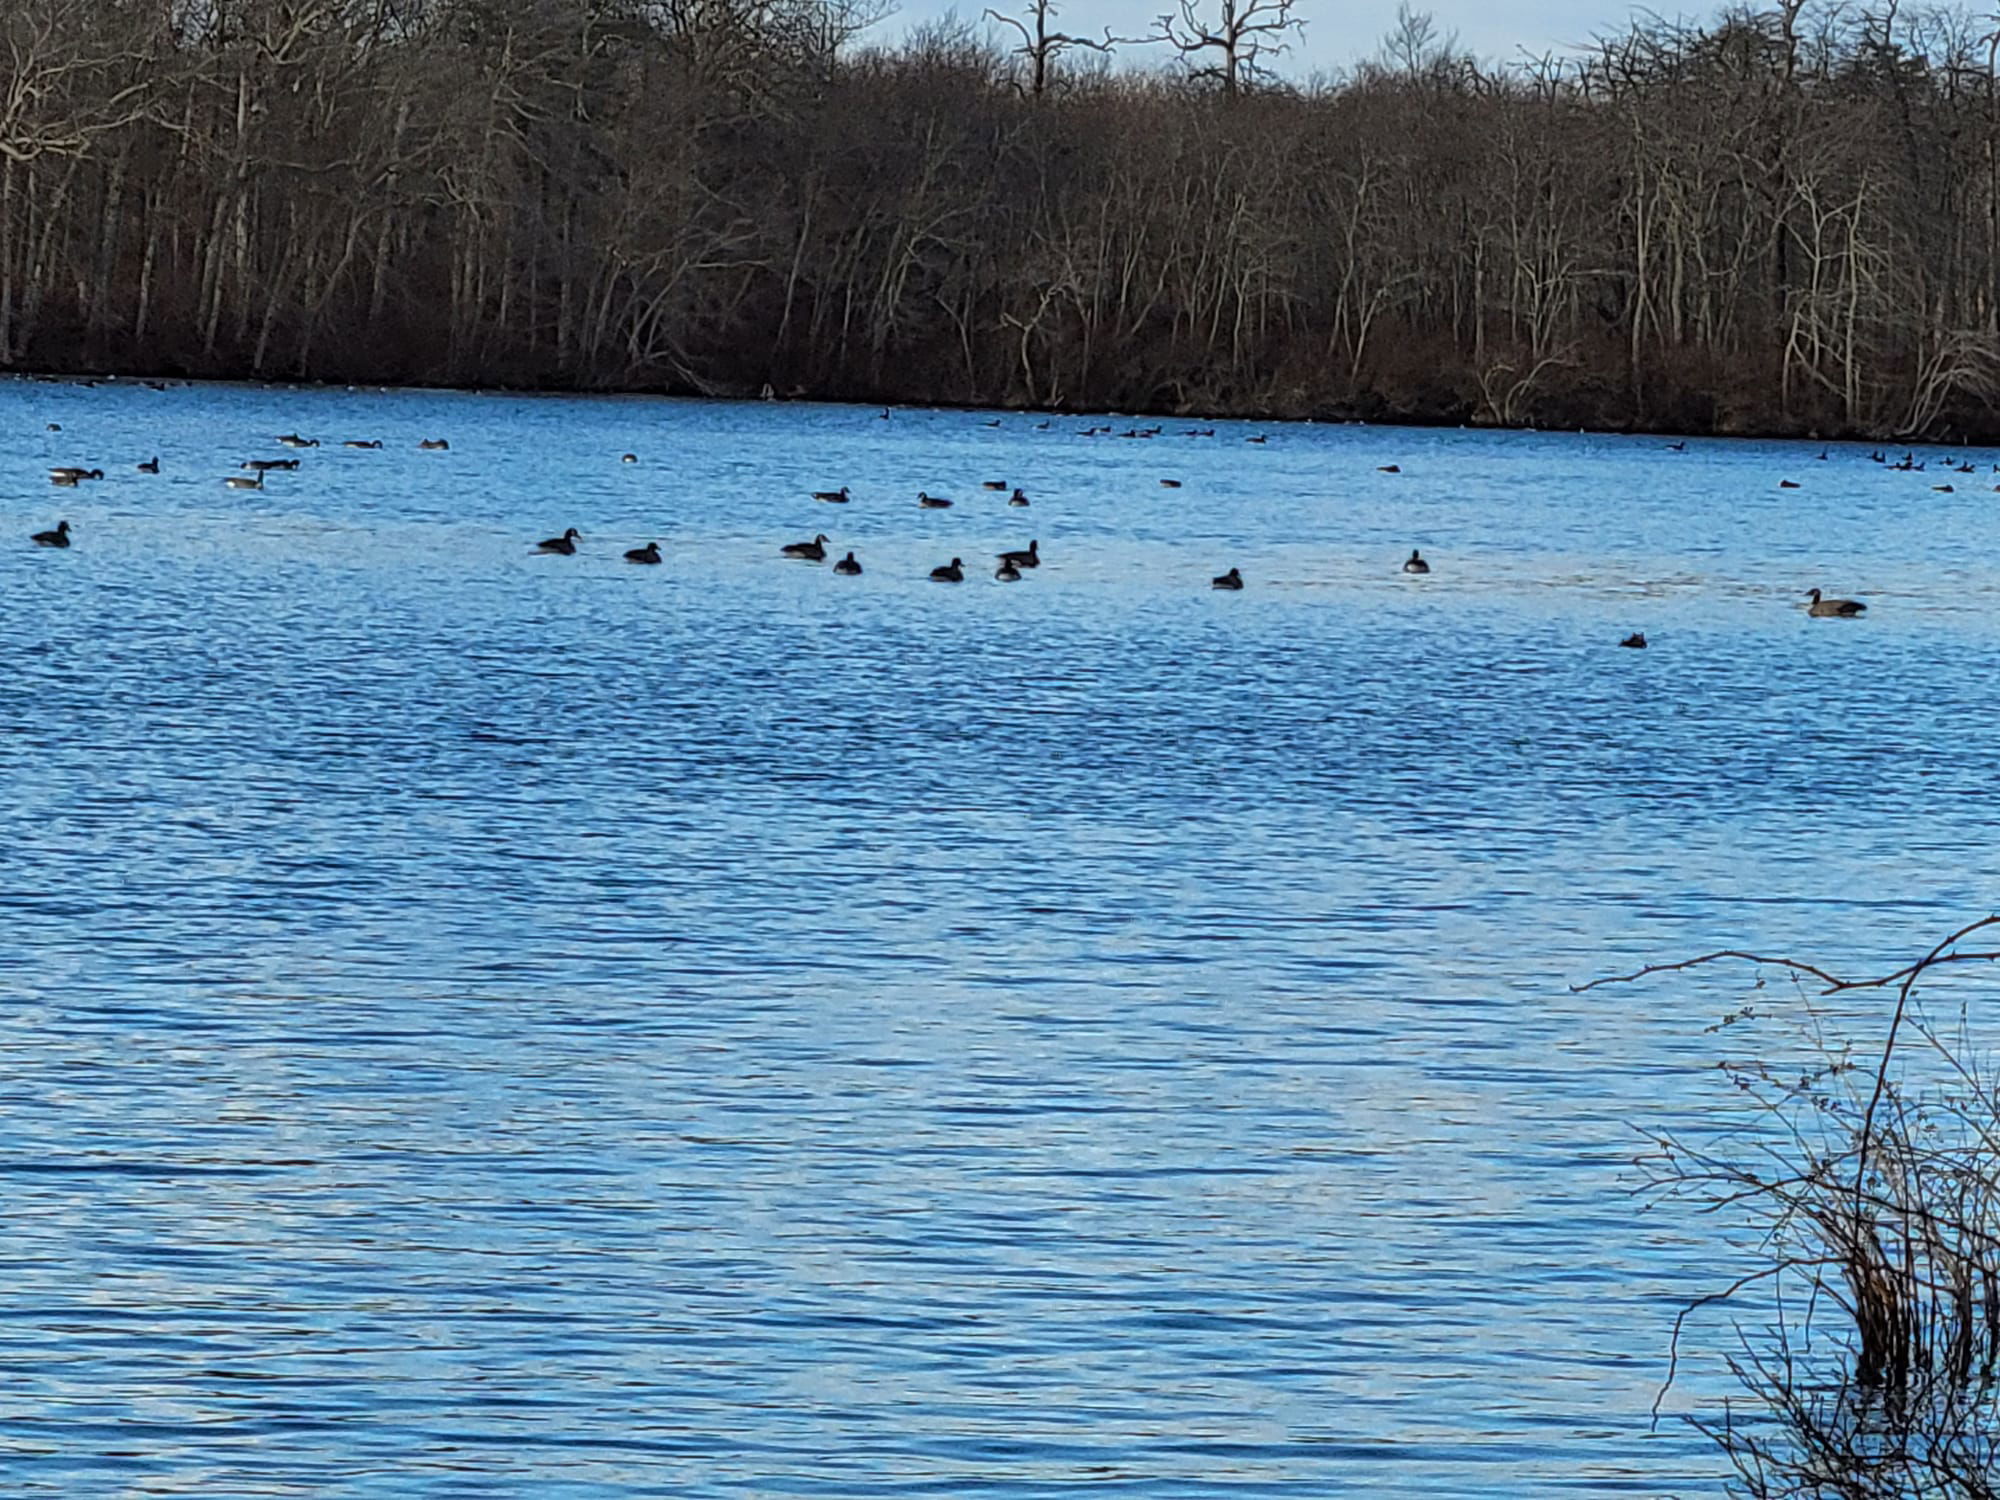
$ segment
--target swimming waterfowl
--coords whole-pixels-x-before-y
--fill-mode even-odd
[[[1008,583],[1020,581],[1022,575],[1019,569],[1011,562],[1002,561],[996,571],[994,577],[999,581]]]
[[[642,548],[628,549],[623,555],[627,562],[637,564],[659,564],[663,561],[658,541],[652,541]]]
[[[296,459],[282,460],[272,459],[268,460],[248,460],[239,467],[261,473],[272,471],[294,471],[298,469],[301,461]]]
[[[1683,452],[1686,448],[1686,442],[1683,440],[1665,445],[1668,451],[1677,452]]]
[[[1955,491],[1953,486],[1949,484],[1940,484],[1931,487],[1934,492],[1949,493],[1954,493]]]
[[[1399,474],[1401,470],[1398,464],[1377,465],[1378,472],[1389,474]]]
[[[998,555],[1000,561],[1010,563],[1021,568],[1034,568],[1039,566],[1038,540],[1032,540],[1026,550],[1016,550],[1004,552]]]
[[[939,497],[932,497],[920,490],[918,498],[920,508],[931,509],[940,509],[951,508],[953,503],[951,500]]]
[[[1163,478],[1159,482],[1162,487],[1173,489],[1177,489],[1182,487],[1182,482],[1176,479],[1167,479]]]
[[[781,548],[781,555],[817,562],[824,560],[826,555],[825,546],[828,539],[824,534],[819,534],[811,541],[788,544]]]
[[[996,481],[991,480],[982,482],[982,488],[991,491],[1003,491],[1009,488],[1008,482],[1001,480]]]
[[[621,456],[621,463],[628,464],[636,464],[638,460],[636,454],[627,452]]]
[[[1779,480],[1779,488],[1784,489],[1797,489],[1801,487],[1799,483],[1787,479]]]
[[[295,433],[278,436],[276,441],[282,445],[295,449],[314,448],[320,446],[318,440],[305,438]]]
[[[254,477],[244,477],[239,475],[225,476],[223,482],[227,487],[243,490],[261,490],[264,486],[264,475],[260,472]]]
[[[1014,507],[1025,508],[1030,505],[1029,499],[1021,489],[1016,487],[1009,499],[1008,504]]]
[[[1246,438],[1246,442],[1254,444],[1265,444],[1268,440],[1266,436],[1262,435],[1254,435]]]
[[[849,576],[858,576],[864,570],[851,549],[844,558],[835,563],[832,571],[838,575]]]
[[[848,503],[851,497],[848,486],[842,486],[838,491],[832,491],[814,492],[813,497],[816,501],[827,503]]]
[[[160,473],[159,457],[155,456],[147,461],[139,463],[136,467],[138,472],[155,475]]]
[[[1621,647],[1642,649],[1647,647],[1647,641],[1645,635],[1640,632],[1635,632],[1620,640],[1619,644]]]
[[[962,562],[955,556],[949,565],[934,568],[929,575],[932,581],[958,583],[963,581]]]
[[[581,537],[576,528],[570,527],[561,536],[544,540],[537,544],[536,551],[561,555],[573,555],[576,551],[576,541]]]
[[[61,485],[72,486],[83,480],[101,480],[105,473],[100,469],[86,469],[79,467],[58,467],[50,470],[50,482]]]
[[[1846,599],[1824,598],[1817,587],[1809,591],[1810,604],[1807,612],[1811,617],[1830,618],[1851,618],[1862,614],[1867,606],[1862,602]]]
[[[448,451],[450,446],[448,440],[440,439],[426,439],[420,441],[419,446],[420,451]]]
[[[70,546],[70,524],[66,519],[59,521],[55,529],[34,533],[30,539],[36,546],[59,548],[66,548]]]
[[[343,448],[359,450],[380,450],[384,445],[380,440],[347,440],[342,443]]]
[[[1233,566],[1228,572],[1213,579],[1211,588],[1225,590],[1240,590],[1244,587],[1239,568]]]
[[[1402,571],[1408,574],[1428,574],[1431,570],[1429,564],[1421,557],[1419,549],[1413,548],[1411,555],[1402,566]]]

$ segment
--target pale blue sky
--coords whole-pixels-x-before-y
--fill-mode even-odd
[[[1440,33],[1456,31],[1461,44],[1486,60],[1514,58],[1522,45],[1537,53],[1587,44],[1594,34],[1624,29],[1636,8],[1617,0],[1530,0],[1514,5],[1481,4],[1474,0],[1412,0],[1417,8],[1431,10]],[[1294,10],[1308,23],[1302,40],[1279,66],[1287,76],[1302,77],[1315,70],[1343,67],[1377,52],[1382,35],[1393,26],[1397,0],[1300,0]],[[1069,0],[1060,7],[1063,29],[1094,35],[1107,26],[1122,35],[1137,35],[1149,30],[1155,17],[1174,7],[1172,0]],[[973,20],[984,14],[984,0],[902,0],[896,12],[870,35],[874,40],[893,41],[912,25],[954,11]],[[1130,56],[1167,58],[1164,49],[1133,49]],[[1016,10],[1022,0],[995,0],[993,9]],[[1671,16],[1683,8],[1666,4],[1655,8]],[[1707,7],[1687,12],[1706,19]]]

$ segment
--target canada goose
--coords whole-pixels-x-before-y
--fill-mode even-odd
[[[636,454],[628,452],[621,455],[621,463],[626,464],[636,464],[638,460]]]
[[[50,470],[51,483],[72,486],[82,480],[101,480],[104,476],[102,469],[86,469],[78,467],[59,467]]]
[[[1954,487],[1949,484],[1940,484],[1931,487],[1934,492],[1947,493],[1954,493]]]
[[[154,457],[137,465],[137,471],[146,474],[156,475],[160,473],[160,465],[158,457]]]
[[[637,564],[659,564],[663,561],[658,541],[652,541],[642,548],[627,549],[623,555],[627,562]]]
[[[66,548],[70,546],[70,524],[66,519],[59,521],[55,529],[34,533],[31,539],[36,546],[59,548]]]
[[[239,475],[225,476],[223,482],[228,487],[241,490],[262,490],[264,486],[264,475],[260,472],[254,477],[244,477]]]
[[[851,497],[847,485],[836,491],[813,492],[813,498],[817,501],[828,503],[848,503]]]
[[[1829,456],[1828,450],[1823,448],[1817,456],[1817,461],[1827,461]]]
[[[1182,487],[1182,482],[1176,479],[1166,479],[1164,478],[1159,481],[1161,487],[1173,489],[1177,489]]]
[[[294,449],[313,448],[320,446],[318,440],[308,439],[295,433],[280,436],[275,440],[282,445]]]
[[[835,563],[833,570],[835,574],[846,576],[858,576],[863,572],[862,566],[856,558],[851,549],[844,558]]]
[[[1665,445],[1668,451],[1677,452],[1684,452],[1686,448],[1686,442],[1683,440]]]
[[[380,440],[347,440],[342,443],[343,448],[358,450],[379,450],[384,446]]]
[[[951,500],[939,497],[932,497],[920,490],[918,498],[920,508],[931,509],[940,509],[951,508],[953,503]]]
[[[1797,489],[1801,487],[1799,483],[1788,479],[1784,479],[1779,482],[1779,488],[1784,489]]]
[[[1029,499],[1021,489],[1016,486],[1007,503],[1012,507],[1025,508],[1031,505]]]
[[[1647,641],[1645,635],[1641,632],[1635,632],[1622,639],[1619,643],[1619,647],[1643,649],[1647,647]]]
[[[1268,439],[1265,435],[1252,435],[1246,438],[1246,442],[1254,444],[1263,444],[1267,443]]]
[[[273,471],[296,471],[300,466],[300,460],[292,459],[288,460],[248,460],[239,467],[261,473]]]
[[[1851,618],[1862,614],[1868,606],[1855,600],[1823,598],[1819,588],[1814,588],[1809,591],[1810,604],[1807,612],[1811,617],[1828,618]]]
[[[1428,574],[1431,570],[1429,564],[1421,557],[1419,549],[1413,548],[1411,555],[1402,566],[1402,571],[1408,574]]]
[[[1387,474],[1400,474],[1401,470],[1399,465],[1395,464],[1377,465],[1377,471]]]
[[[1244,587],[1239,568],[1233,566],[1228,572],[1212,579],[1212,588],[1223,590],[1240,590]]]
[[[1025,551],[1019,550],[1004,552],[998,555],[1001,562],[1011,563],[1020,568],[1034,568],[1039,566],[1038,540],[1032,540]]]
[[[576,542],[581,534],[572,526],[561,536],[544,540],[538,543],[536,551],[561,555],[573,555],[576,551]]]
[[[450,446],[448,440],[442,439],[425,439],[420,441],[419,446],[420,451],[448,451]]]
[[[930,575],[931,581],[958,583],[963,581],[962,561],[955,556],[949,565],[934,568]]]
[[[828,539],[824,534],[819,534],[811,541],[788,544],[782,547],[780,555],[817,562],[823,561],[826,555],[825,544]]]
[[[982,482],[982,488],[991,491],[1005,491],[1010,487],[1005,480],[996,481],[990,480]]]
[[[1008,583],[1020,581],[1022,575],[1019,569],[1011,562],[1002,561],[994,575],[997,581]]]

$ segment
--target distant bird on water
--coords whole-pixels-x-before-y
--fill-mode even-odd
[[[787,544],[781,548],[781,555],[789,557],[817,562],[824,560],[826,555],[825,545],[828,539],[824,534],[818,534],[812,541]]]
[[[636,454],[627,452],[621,456],[621,463],[626,464],[636,464],[638,461]]]
[[[832,571],[837,575],[848,576],[859,576],[863,570],[853,551],[849,550],[844,558],[835,563]]]
[[[101,480],[104,476],[102,469],[86,469],[75,467],[63,467],[50,470],[50,482],[58,486],[73,487],[83,480]]]
[[[1241,591],[1245,586],[1238,567],[1232,567],[1228,572],[1212,579],[1212,589],[1235,591]]]
[[[305,438],[294,433],[279,436],[276,440],[281,445],[297,449],[320,447],[318,440]]]
[[[344,448],[356,450],[379,450],[384,446],[380,440],[345,440],[342,445]]]
[[[158,457],[154,456],[147,461],[142,462],[137,465],[137,471],[146,474],[156,475],[160,473],[160,463]]]
[[[1808,595],[1810,602],[1807,613],[1812,617],[1825,618],[1850,618],[1858,616],[1864,612],[1867,606],[1861,602],[1847,599],[1823,598],[1820,589],[1812,588]]]
[[[262,490],[264,486],[264,474],[260,472],[254,477],[245,477],[238,475],[226,476],[223,481],[228,488],[243,490]]]
[[[642,548],[636,548],[625,551],[624,558],[628,563],[654,565],[663,562],[658,541],[652,541]]]
[[[246,461],[239,467],[261,473],[272,471],[296,471],[300,466],[300,460],[263,459]]]
[[[1647,647],[1648,643],[1644,634],[1640,632],[1635,632],[1622,639],[1619,643],[1620,647],[1642,649]]]
[[[34,545],[55,548],[67,548],[71,545],[70,536],[70,523],[65,519],[59,521],[55,528],[33,534],[31,538]]]
[[[1778,487],[1782,489],[1797,489],[1801,487],[1799,483],[1788,479],[1781,479]]]
[[[570,527],[561,536],[543,540],[537,544],[536,551],[566,556],[575,554],[577,541],[581,535],[576,528]]]
[[[1167,479],[1163,478],[1159,482],[1161,486],[1166,488],[1177,489],[1182,487],[1182,482],[1176,479]]]
[[[1408,574],[1428,574],[1431,570],[1429,564],[1421,557],[1419,549],[1413,548],[1411,555],[1402,566],[1402,571]]]
[[[420,441],[419,446],[420,451],[448,451],[450,446],[448,440],[442,439],[425,439]]]
[[[929,496],[926,492],[920,491],[918,498],[920,508],[931,509],[943,509],[952,507],[953,501],[944,498]]]
[[[1008,482],[1003,480],[989,480],[982,482],[982,488],[991,491],[1006,491],[1009,487]]]
[[[950,564],[934,568],[930,574],[931,581],[958,583],[963,581],[962,560],[954,556]]]
[[[1022,575],[1020,571],[1012,562],[1002,561],[994,574],[996,580],[1006,583],[1017,582],[1021,580]]]
[[[1025,508],[1030,505],[1029,499],[1020,488],[1016,487],[1009,499],[1008,504],[1014,507]]]
[[[851,497],[848,486],[842,486],[839,490],[814,492],[813,497],[816,501],[827,503],[849,503]]]
[[[1396,464],[1378,465],[1378,471],[1387,474],[1401,474],[1400,466]]]
[[[1027,549],[1004,552],[998,555],[1000,561],[1012,564],[1020,568],[1037,568],[1040,563],[1038,552],[1038,540],[1031,540]]]

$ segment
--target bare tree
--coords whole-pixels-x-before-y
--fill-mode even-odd
[[[1175,49],[1193,79],[1217,82],[1230,97],[1269,76],[1265,59],[1285,52],[1305,23],[1293,15],[1294,0],[1220,0],[1213,19],[1202,14],[1196,0],[1179,0],[1178,12],[1159,16],[1157,37]]]
[[[1064,53],[1077,48],[1084,48],[1102,54],[1109,54],[1121,39],[1115,38],[1107,27],[1102,39],[1092,39],[1050,29],[1058,8],[1053,0],[1029,0],[1024,18],[1006,15],[989,8],[983,13],[987,18],[1016,32],[1021,37],[1021,45],[1012,50],[1012,55],[1026,59],[1029,73],[1028,92],[1032,98],[1041,99],[1049,85],[1052,69]]]

